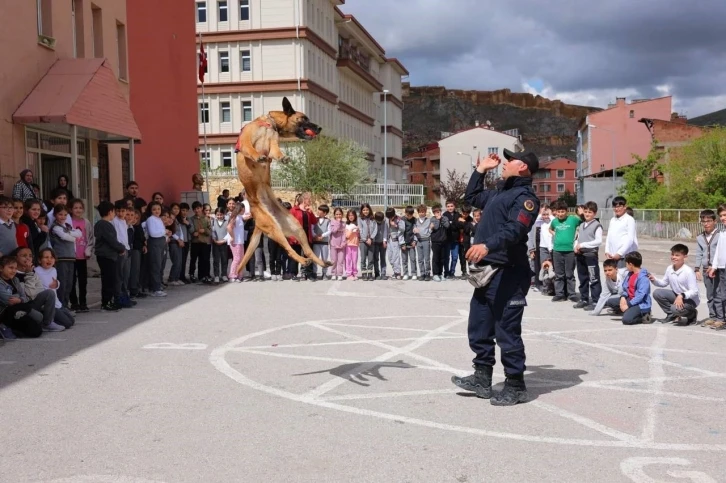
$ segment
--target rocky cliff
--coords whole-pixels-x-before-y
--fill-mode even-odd
[[[474,126],[476,121],[485,124],[488,120],[494,129],[501,131],[517,128],[522,138],[522,142],[527,150],[532,150],[540,156],[553,155],[571,155],[570,150],[575,148],[578,123],[589,113],[601,109],[566,104],[558,100],[551,100],[525,93],[513,93],[508,89],[489,91],[450,90],[443,87],[412,87],[406,82],[403,87],[403,128],[405,133],[404,154],[416,150],[422,145],[439,140],[442,132],[454,132]]]

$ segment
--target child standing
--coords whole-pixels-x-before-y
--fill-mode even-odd
[[[659,288],[654,291],[652,296],[667,316],[660,322],[665,323],[673,322],[675,326],[687,326],[695,323],[697,316],[697,308],[700,302],[699,289],[695,274],[691,268],[685,263],[688,255],[688,246],[681,244],[676,244],[671,249],[671,260],[672,264],[667,267],[663,278],[658,281],[652,273],[647,275],[652,284],[658,287],[670,287],[668,288]]]
[[[76,199],[71,201],[71,221],[73,228],[81,232],[81,236],[76,239],[76,250],[72,282],[69,296],[71,305],[71,310],[78,312],[88,312],[87,301],[87,261],[93,254],[95,239],[90,221],[85,218],[85,207],[82,200]],[[76,292],[76,280],[78,287],[78,292]]]
[[[147,297],[147,294],[141,290],[140,284],[142,271],[142,260],[147,251],[146,242],[146,236],[141,223],[142,212],[138,209],[133,209],[132,227],[133,231],[133,238],[129,255],[130,260],[129,283],[129,294],[132,299],[143,298]]]
[[[20,219],[24,213],[24,205],[22,201],[17,199],[13,199],[13,212],[12,219],[16,228],[16,239],[18,247],[29,247],[30,240],[29,227],[23,223]]]
[[[232,252],[233,258],[229,268],[229,272],[228,276],[229,282],[243,281],[243,273],[238,274],[239,265],[244,256],[245,236],[245,217],[250,215],[246,213],[244,204],[238,203],[235,209],[230,215],[227,225],[227,232],[231,239],[229,243]]]
[[[466,226],[472,222],[472,215],[471,217],[472,207],[467,204],[462,207],[462,212],[458,220],[459,227],[458,234],[459,249],[458,254],[461,270],[462,272],[461,279],[467,279],[467,266],[466,253],[470,247]]]
[[[54,208],[55,220],[51,230],[51,237],[52,245],[55,250],[56,259],[55,267],[57,271],[60,284],[60,290],[58,294],[58,298],[63,308],[68,306],[71,289],[73,281],[76,257],[76,241],[83,236],[81,230],[74,228],[72,224],[68,223],[68,212],[65,205],[56,205]]]
[[[553,205],[554,212],[556,219],[552,220],[549,230],[553,237],[553,258],[555,274],[555,295],[552,299],[553,302],[565,301],[569,298],[572,302],[579,302],[575,290],[575,277],[574,273],[576,263],[574,247],[577,228],[582,221],[578,215],[568,215],[567,205],[564,201],[558,200]]]
[[[445,279],[444,271],[448,265],[449,253],[449,246],[447,241],[449,224],[449,219],[442,215],[442,210],[440,206],[434,206],[432,210],[433,212],[433,218],[431,221],[431,232],[433,281],[440,282]]]
[[[416,221],[414,215],[415,212],[414,207],[409,205],[405,208],[404,229],[403,236],[404,240],[401,246],[402,266],[403,280],[409,280],[409,275],[412,280],[417,280],[416,253],[416,242],[414,230],[416,225]],[[409,261],[410,263],[410,271],[409,268]]]
[[[598,251],[602,241],[602,226],[596,218],[598,208],[596,202],[588,201],[583,208],[583,214],[584,220],[577,229],[577,239],[574,247],[579,283],[580,300],[574,307],[592,311],[596,302],[600,297],[602,290],[600,279],[600,270],[598,256]]]
[[[117,233],[117,241],[123,245],[125,249],[124,255],[119,254],[116,264],[117,271],[116,296],[116,305],[125,308],[129,308],[135,305],[130,299],[128,291],[128,281],[130,273],[130,261],[129,257],[130,247],[128,236],[128,223],[126,219],[127,205],[124,200],[118,200],[114,203],[115,213],[115,217],[112,222]]]
[[[373,219],[373,213],[369,204],[365,203],[361,205],[361,215],[358,222],[360,241],[361,277],[365,281],[373,281],[374,277],[373,260],[373,241],[377,232],[377,225]]]
[[[48,231],[47,227],[41,227],[37,221],[40,215],[42,210],[40,201],[36,199],[29,199],[24,202],[24,212],[21,218],[21,222],[29,228],[29,241],[28,245],[32,252],[34,262],[37,262],[37,255],[43,245],[46,241],[48,236]]]
[[[386,257],[387,241],[389,237],[388,225],[385,221],[384,213],[379,211],[374,214],[374,219],[377,225],[376,235],[373,241],[374,259],[373,263],[374,267],[375,277],[378,280],[386,280]]]
[[[180,205],[174,202],[170,207],[170,213],[169,218],[171,222],[169,226],[172,232],[172,234],[167,245],[170,259],[172,264],[169,275],[168,282],[169,286],[182,286],[186,284],[180,278],[184,272],[184,267],[182,264],[182,255],[187,239],[186,227],[179,222],[179,216],[181,212]]]
[[[318,207],[317,222],[313,229],[313,253],[319,258],[324,261],[328,261],[330,256],[330,249],[329,245],[330,239],[330,228],[331,220],[327,217],[330,210],[327,204],[323,204]],[[327,274],[327,267],[321,267],[321,279],[325,279]],[[332,278],[327,275],[328,280]]]
[[[716,287],[714,295],[714,304],[717,309],[716,314],[723,316],[710,325],[712,329],[719,330],[726,330],[726,308],[724,305],[726,302],[726,236],[719,236],[715,247],[712,265],[708,272],[708,276],[713,279]],[[717,212],[721,223],[726,223],[726,204],[722,204],[718,206]]]
[[[346,266],[346,274],[347,280],[353,281],[357,280],[358,268],[358,251],[361,238],[360,237],[357,215],[355,211],[349,210],[346,215],[347,223],[345,228],[346,248],[346,254],[345,258]]]
[[[709,312],[709,316],[700,326],[711,326],[719,320],[724,320],[723,305],[718,305],[714,303],[715,295],[718,288],[718,278],[708,276],[708,272],[712,266],[716,246],[720,235],[716,228],[716,213],[712,210],[703,210],[700,214],[700,219],[703,232],[696,237],[697,247],[695,265],[694,269],[698,281],[703,281],[706,289],[707,306]],[[707,275],[704,278],[702,274],[703,272]]]
[[[393,270],[393,280],[401,280],[401,247],[404,242],[403,236],[405,229],[405,223],[396,213],[395,208],[387,208],[385,214],[387,219],[388,233],[388,245],[387,249],[389,260]]]
[[[419,216],[416,222],[414,230],[416,245],[416,252],[418,260],[418,270],[422,281],[431,281],[431,219],[426,216],[427,212],[427,206],[422,204],[416,208]]]
[[[8,255],[18,247],[16,231],[16,226],[12,219],[14,213],[14,209],[12,200],[4,196],[0,196],[0,225],[2,225],[2,229],[0,231],[0,256]]]
[[[71,327],[75,324],[75,320],[74,316],[60,300],[58,290],[63,290],[63,284],[59,277],[57,270],[55,266],[57,262],[53,249],[49,248],[44,248],[39,255],[39,266],[34,269],[34,271],[44,288],[54,291],[56,295],[55,310],[53,319],[55,323],[67,329]],[[56,223],[60,214],[56,209]]]
[[[102,201],[98,207],[98,211],[101,218],[94,226],[95,246],[95,251],[97,260],[101,274],[101,280],[102,310],[116,312],[121,308],[114,303],[114,297],[116,293],[116,264],[118,255],[125,252],[125,247],[118,241],[115,228],[111,221],[115,216],[113,204],[107,201]]]
[[[204,215],[203,206],[200,202],[195,201],[192,206],[194,214],[191,220],[191,258],[189,270],[189,278],[192,283],[196,281],[194,274],[198,262],[198,268],[197,273],[201,282],[209,283],[209,268],[211,232],[211,224],[207,216]]]
[[[181,272],[180,281],[187,285],[191,282],[185,277],[186,271],[185,271],[190,250],[190,227],[189,212],[190,208],[187,203],[182,203],[179,205],[180,211],[177,217],[177,222],[179,223],[181,234],[183,237],[183,243],[181,257]]]
[[[217,208],[215,211],[215,219],[212,225],[212,245],[213,267],[214,279],[213,283],[216,285],[220,283],[220,276],[222,282],[227,282],[227,269],[228,259],[227,255],[228,251],[227,238],[227,222],[225,222],[225,208]]]
[[[166,297],[167,293],[162,290],[162,263],[164,251],[166,244],[166,228],[161,218],[162,210],[162,205],[155,201],[148,204],[149,216],[146,221],[147,244],[148,250],[147,254],[149,262],[148,263],[149,277],[152,297]]]
[[[606,302],[606,306],[615,310],[619,310],[623,313],[622,320],[623,325],[648,324],[652,323],[651,314],[651,310],[652,302],[650,292],[650,284],[647,270],[642,267],[642,257],[640,253],[636,251],[628,253],[625,257],[626,271],[622,284],[622,294],[619,300],[612,298]]]
[[[330,259],[332,262],[331,272],[333,280],[342,280],[345,272],[346,236],[346,224],[343,219],[343,211],[340,207],[334,209],[334,218],[330,224]]]

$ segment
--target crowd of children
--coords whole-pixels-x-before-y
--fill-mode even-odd
[[[321,204],[313,214],[310,194],[298,194],[294,204],[280,202],[300,222],[317,257],[332,262],[332,267],[300,266],[281,246],[265,237],[246,267],[239,268],[255,224],[243,192],[237,200],[221,195],[216,209],[201,202],[164,204],[163,194],[155,193],[150,203],[140,205],[134,197],[98,204],[96,225],[85,218],[86,208],[81,200],[72,198],[67,190],[59,186],[45,203],[37,198],[23,201],[0,197],[0,222],[7,229],[0,231],[0,337],[37,336],[43,331],[60,331],[73,326],[76,313],[88,311],[87,300],[88,260],[95,255],[101,275],[101,310],[114,311],[135,306],[142,297],[167,297],[166,288],[198,282],[211,284],[272,280],[400,280],[441,281],[454,279],[458,261],[463,279],[468,272],[464,255],[471,245],[482,212],[465,205],[460,214],[450,199],[443,208],[435,205],[428,217],[428,206],[406,206],[402,217],[392,208],[377,213],[367,204],[346,211]],[[533,289],[552,296],[552,302],[570,301],[591,315],[598,315],[605,309],[622,316],[623,324],[652,323],[651,306],[654,299],[667,316],[661,321],[687,326],[696,322],[699,299],[697,280],[704,280],[710,317],[701,324],[719,330],[726,330],[726,241],[719,243],[715,213],[709,209],[700,213],[704,231],[697,237],[696,271],[685,264],[689,249],[680,243],[671,248],[671,262],[662,279],[657,279],[643,267],[633,219],[623,197],[616,197],[613,203],[615,213],[605,242],[604,285],[600,278],[599,248],[603,243],[603,228],[597,216],[598,208],[594,201],[581,205],[573,215],[562,201],[543,206],[528,240],[534,276]],[[287,239],[295,252],[303,253],[298,239]],[[726,223],[726,204],[718,208],[718,216]],[[163,277],[167,261],[171,264],[166,282]],[[651,284],[659,287],[651,294]]]

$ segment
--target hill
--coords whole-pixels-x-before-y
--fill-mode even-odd
[[[476,121],[483,123],[490,121],[496,130],[501,131],[518,128],[526,149],[534,151],[538,156],[555,155],[571,155],[570,150],[576,147],[577,124],[589,113],[599,111],[599,108],[572,105],[525,93],[513,93],[508,89],[488,91],[449,90],[444,87],[415,86],[403,83],[403,129],[405,133],[403,148],[404,154],[417,150],[420,146],[441,139],[441,132],[453,132],[474,126]]]
[[[688,123],[699,126],[706,126],[719,125],[726,126],[726,109],[722,109],[708,114],[696,117],[688,120]]]

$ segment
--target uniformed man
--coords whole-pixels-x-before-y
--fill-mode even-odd
[[[474,392],[479,397],[489,399],[493,406],[510,406],[528,400],[524,379],[525,365],[525,351],[521,333],[521,323],[531,278],[531,272],[528,260],[527,238],[539,210],[540,203],[532,187],[532,177],[539,167],[538,157],[531,152],[517,153],[504,149],[504,155],[507,160],[502,169],[502,180],[494,191],[484,189],[485,172],[499,167],[501,160],[495,153],[481,161],[472,175],[468,184],[465,198],[466,202],[482,210],[481,220],[476,228],[473,244],[465,255],[470,264],[491,266],[498,269],[485,287],[475,289],[470,304],[468,334],[470,347],[476,355],[473,360],[475,373],[465,377],[452,376],[452,382],[460,388]],[[506,378],[503,391],[492,395],[492,375],[495,362],[495,342],[499,345]]]

